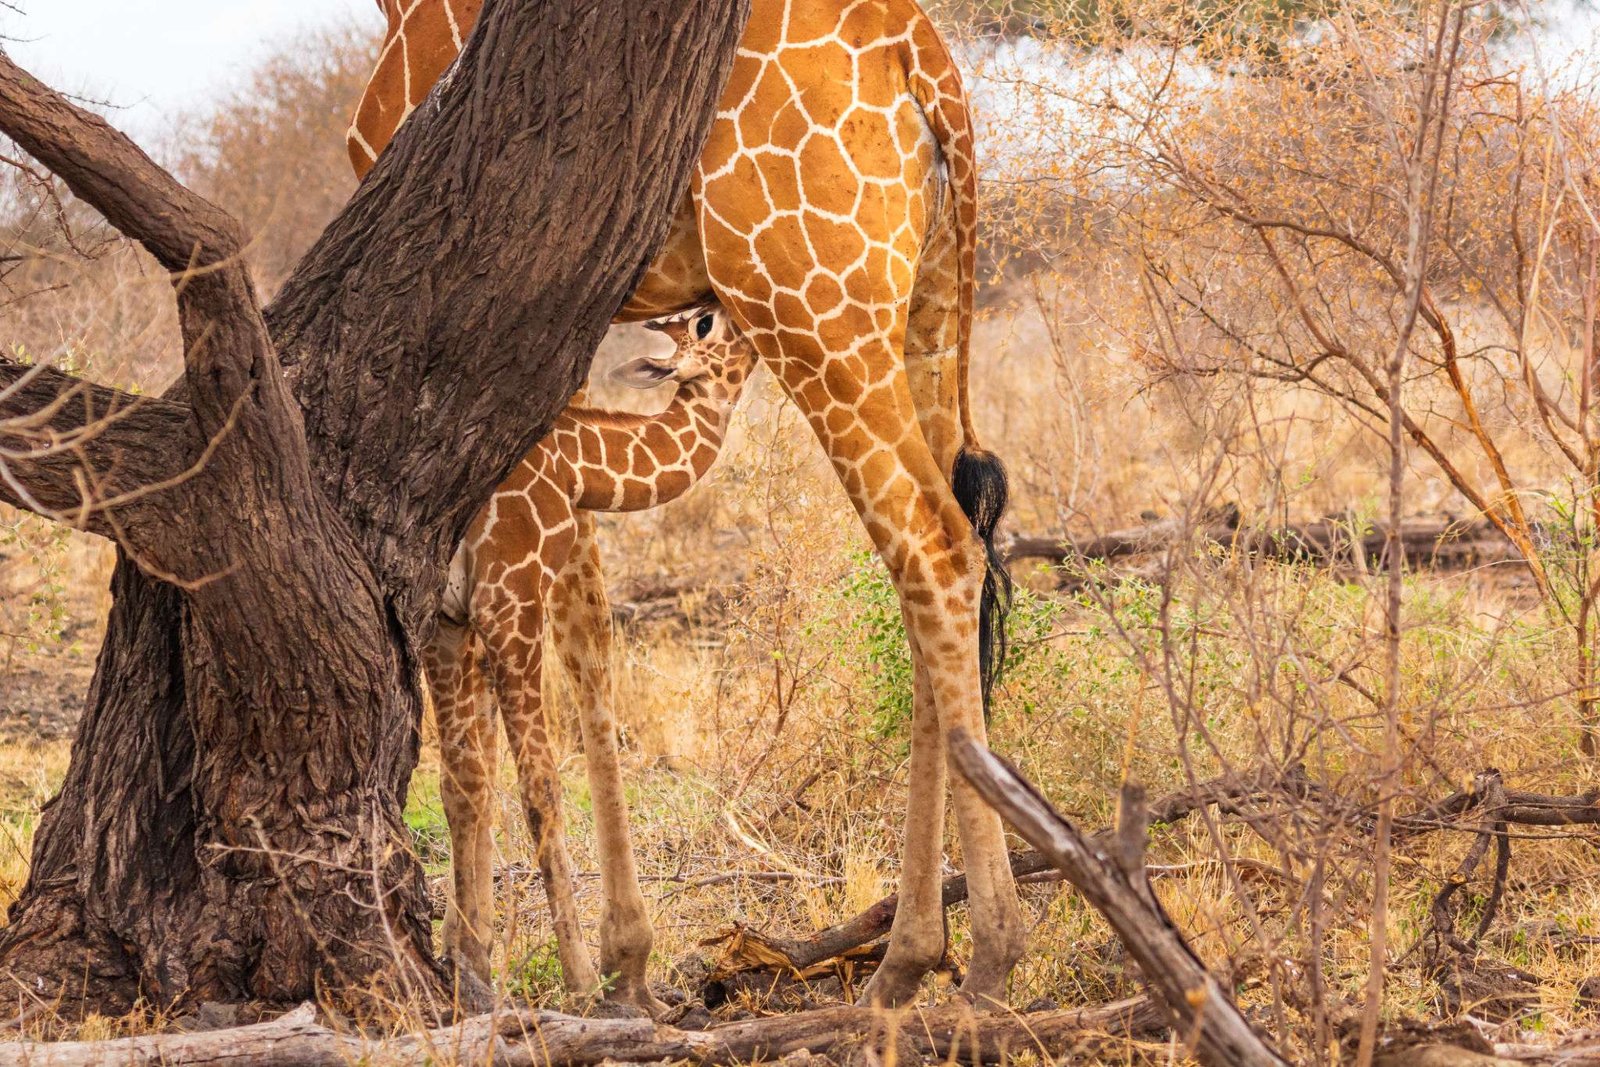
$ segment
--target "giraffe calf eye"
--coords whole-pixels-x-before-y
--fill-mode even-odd
[[[713,320],[713,316],[707,314],[698,319],[695,325],[695,334],[697,339],[702,340],[706,339],[710,334]]]

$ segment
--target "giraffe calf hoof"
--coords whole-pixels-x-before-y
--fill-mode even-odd
[[[447,953],[443,960],[450,972],[455,1003],[459,1011],[468,1014],[479,1014],[493,1009],[495,997],[492,986],[479,975],[472,966],[463,964],[460,958]]]
[[[633,1003],[609,998],[594,999],[585,1013],[588,1017],[609,1019],[654,1018],[647,1010]]]

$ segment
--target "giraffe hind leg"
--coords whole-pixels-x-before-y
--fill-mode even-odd
[[[982,739],[984,728],[978,658],[978,608],[984,573],[983,549],[951,488],[947,463],[936,457],[920,427],[908,376],[893,335],[857,334],[854,347],[879,374],[873,381],[846,383],[822,370],[830,358],[820,333],[810,336],[755,331],[753,339],[815,431],[887,568],[898,593],[917,679],[912,722],[912,789],[902,849],[901,894],[887,956],[862,996],[869,1003],[896,1004],[913,998],[923,976],[942,957],[945,940],[943,910],[939,892],[946,736],[959,726]],[[951,783],[972,890],[975,953],[964,990],[977,1001],[997,999],[1022,948],[1023,927],[999,818],[962,782]]]
[[[1010,579],[994,548],[994,534],[1007,497],[1004,469],[994,455],[968,448],[961,428],[957,325],[960,298],[955,231],[948,210],[933,219],[924,243],[909,304],[905,348],[907,383],[922,434],[940,470],[949,478],[950,491],[968,521],[967,544],[975,553],[981,580],[973,609],[977,618],[976,648],[982,714],[974,717],[970,701],[940,705],[939,722],[944,733],[959,725],[985,741],[990,691],[1005,654],[1004,626],[1011,595]],[[974,953],[962,991],[976,1001],[1000,1001],[1006,979],[1024,949],[1020,913],[999,820],[963,780],[952,782],[952,794],[974,896]]]
[[[960,412],[959,327],[961,284],[958,262],[959,255],[952,206],[946,198],[933,196],[934,213],[918,265],[910,301],[905,347],[908,382],[923,434],[942,469],[949,472],[953,491],[985,549],[986,571],[980,602],[979,652],[985,711],[1005,656],[1005,620],[1011,602],[1012,582],[995,546],[996,528],[1007,504],[1008,486],[1004,468],[994,454],[973,448],[963,437]]]

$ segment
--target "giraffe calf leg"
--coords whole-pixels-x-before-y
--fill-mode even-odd
[[[629,1004],[658,1017],[666,1007],[650,993],[647,981],[647,964],[653,945],[653,931],[638,880],[629,827],[628,809],[621,773],[616,726],[612,713],[611,618],[595,536],[595,521],[591,512],[578,512],[576,546],[551,588],[550,623],[555,646],[574,685],[591,795],[604,902],[600,927],[600,956],[609,1000]]]
[[[600,986],[599,978],[582,938],[571,858],[567,848],[562,807],[562,789],[547,727],[541,693],[543,630],[535,598],[521,600],[528,631],[482,627],[491,636],[487,641],[501,711],[517,768],[520,795],[550,909],[565,988],[576,997],[594,996]]]
[[[440,740],[441,770],[440,790],[451,839],[452,867],[452,898],[444,923],[443,936],[446,956],[484,983],[489,982],[493,910],[492,852],[493,784],[498,764],[496,727],[472,652],[472,641],[463,627],[441,620],[424,658]]]
[[[601,988],[601,980],[583,939],[575,891],[575,880],[564,831],[559,778],[547,746],[542,754],[519,760],[523,803],[550,909],[565,990],[572,996],[582,998],[593,997]]]

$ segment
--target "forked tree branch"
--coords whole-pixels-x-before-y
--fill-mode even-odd
[[[1143,870],[1143,817],[1132,814],[1144,810],[1142,791],[1134,795],[1125,788],[1118,829],[1128,829],[1111,848],[1094,841],[1058,813],[1020,773],[959,728],[951,733],[950,750],[955,769],[1031,844],[1042,852],[1108,921],[1199,1061],[1209,1067],[1288,1067],[1288,1063],[1246,1021],[1224,987],[1211,976],[1156,900]]]
[[[183,333],[188,406],[188,429],[168,425],[165,436],[150,435],[137,423],[125,424],[116,452],[152,452],[140,464],[154,485],[169,485],[190,462],[161,461],[175,443],[188,447],[190,460],[207,450],[221,484],[235,487],[252,478],[271,485],[291,512],[307,510],[314,494],[300,410],[284,379],[241,253],[243,232],[231,216],[183,186],[119,131],[40,82],[0,52],[0,128],[124,235],[141,243],[173,276]],[[159,537],[164,523],[148,524],[160,544],[103,517],[92,527],[89,518],[101,498],[121,500],[128,507],[141,498],[137,487],[120,478],[117,485],[97,488],[98,467],[80,452],[77,462],[63,461],[72,449],[25,450],[6,465],[12,500],[36,511],[76,512],[75,525],[114,530],[141,558],[170,571],[219,563],[192,554],[194,538]],[[35,394],[32,409],[13,396],[0,409],[0,417],[43,417],[56,432],[74,441],[91,441],[100,429],[91,422],[72,427],[54,422],[76,405],[55,403]],[[56,385],[74,397],[98,397],[94,418],[103,410],[130,410],[134,405],[69,376],[51,376]]]
[[[117,230],[142,244],[168,271],[180,272],[193,267],[206,267],[236,259],[244,243],[241,229],[232,217],[185,187],[153,161],[139,147],[103,119],[75,105],[18,66],[0,48],[0,130],[67,184],[73,193],[100,212]]]

